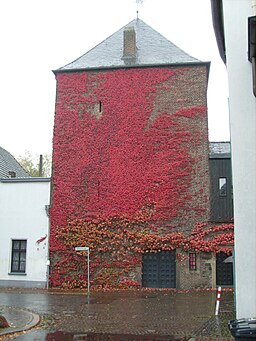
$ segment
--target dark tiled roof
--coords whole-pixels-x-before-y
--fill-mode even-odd
[[[231,145],[229,141],[225,142],[210,142],[210,158],[230,158],[231,156]]]
[[[11,154],[4,149],[0,147],[0,178],[10,178],[13,176],[18,178],[25,177],[30,177],[30,176],[22,167]]]
[[[151,66],[181,64],[202,63],[202,62],[186,53],[149,26],[140,19],[135,19],[92,49],[74,61],[66,65],[55,71],[58,72],[72,70],[76,70],[100,68],[132,67],[143,66]],[[136,35],[137,58],[128,64],[126,62],[123,58],[123,35],[124,29],[130,28],[134,27]]]
[[[39,177],[24,177],[20,178],[10,178],[0,179],[0,182],[5,183],[27,183],[50,182],[51,180],[51,178]]]

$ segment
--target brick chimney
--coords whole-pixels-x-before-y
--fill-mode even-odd
[[[122,60],[123,58],[124,62],[128,64],[135,63],[136,59],[137,50],[136,45],[136,33],[134,29],[134,27],[127,27],[124,29],[123,36],[123,55]]]

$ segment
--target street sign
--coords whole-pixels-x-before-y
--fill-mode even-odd
[[[75,247],[75,251],[89,251],[89,247]]]
[[[88,279],[87,288],[87,293],[88,305],[90,301],[90,248],[88,247],[75,247],[75,251],[87,251],[87,260],[88,264],[87,273],[88,278],[87,281]]]

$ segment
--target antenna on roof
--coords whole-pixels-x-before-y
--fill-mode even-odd
[[[139,16],[139,4],[142,4],[143,2],[143,0],[136,0],[137,5],[137,9],[136,14],[137,12],[137,20]]]

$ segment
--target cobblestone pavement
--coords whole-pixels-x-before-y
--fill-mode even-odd
[[[194,338],[191,338],[190,341],[234,341],[234,338],[232,337],[198,337]]]
[[[226,325],[223,332],[219,326],[216,330],[216,320],[212,317],[215,309],[216,291],[198,291],[188,292],[166,291],[128,291],[92,293],[88,303],[87,294],[65,292],[32,290],[0,290],[0,305],[25,309],[38,314],[42,317],[42,321],[38,328],[23,335],[14,336],[16,340],[57,341],[75,340],[98,341],[115,341],[119,340],[128,341],[152,340],[159,341],[182,340],[232,340]],[[221,308],[223,312],[232,313],[233,295],[231,291],[222,292]]]

